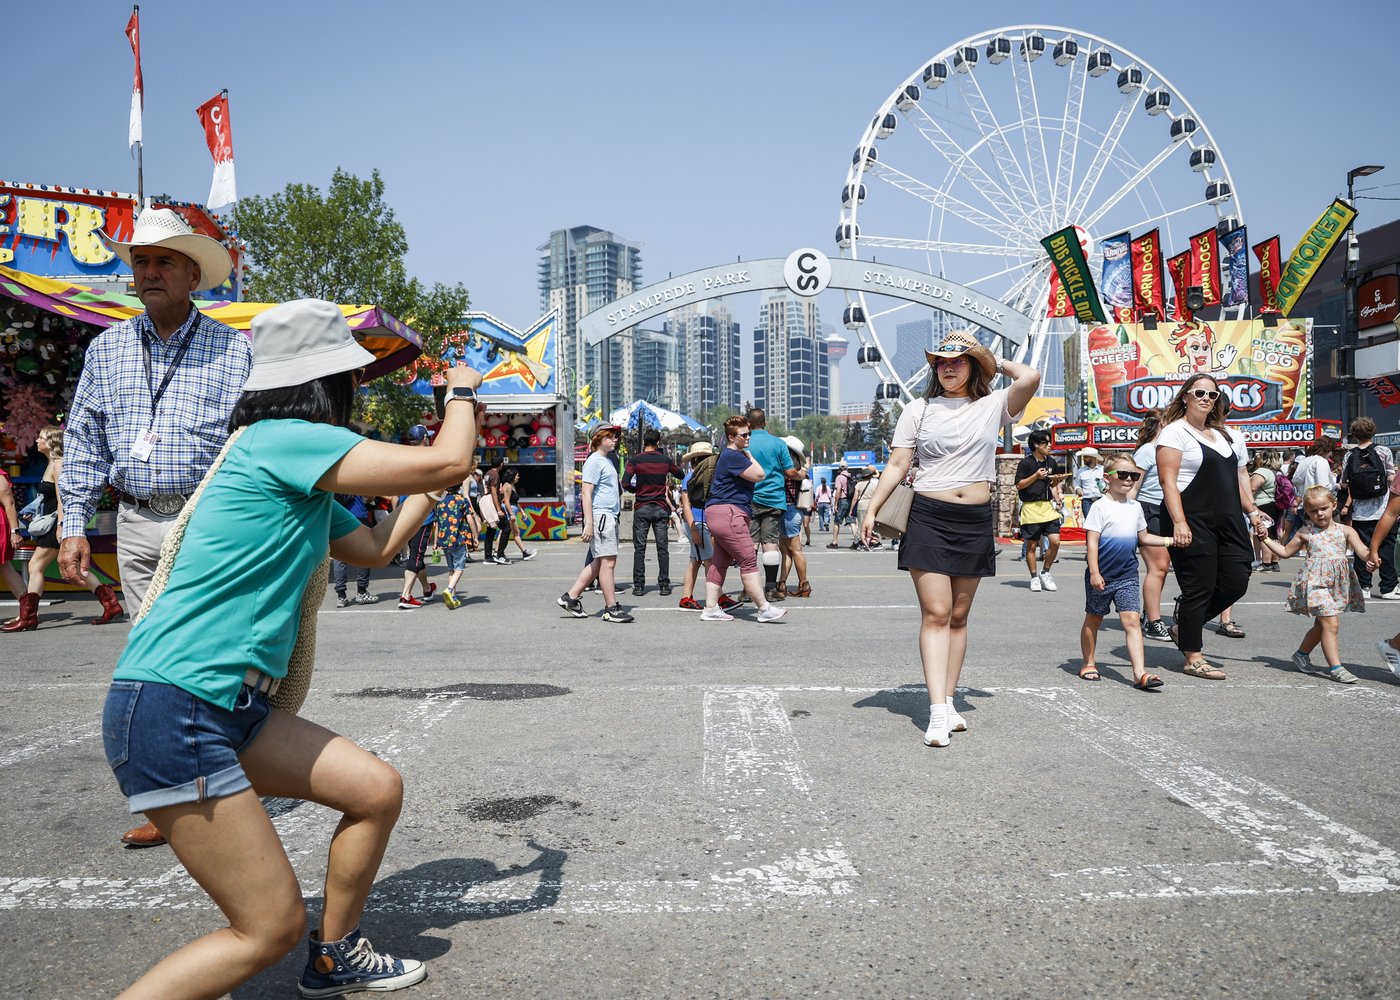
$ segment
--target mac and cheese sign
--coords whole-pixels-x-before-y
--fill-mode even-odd
[[[0,264],[15,270],[81,284],[85,280],[120,281],[132,272],[101,239],[102,232],[116,240],[128,240],[133,229],[136,199],[130,195],[69,188],[0,182]],[[192,204],[152,202],[153,207],[169,207],[179,213],[196,232],[224,242],[228,237],[201,207]],[[233,299],[232,280],[220,288],[200,294],[202,298]],[[240,253],[236,246],[230,248],[238,272]]]
[[[1262,320],[1160,322],[1153,331],[1136,324],[1097,324],[1083,329],[1079,350],[1084,419],[1091,423],[1138,423],[1146,411],[1167,407],[1185,380],[1195,374],[1209,374],[1230,398],[1232,421],[1297,421],[1311,418],[1311,319],[1280,319],[1276,327],[1266,327]]]

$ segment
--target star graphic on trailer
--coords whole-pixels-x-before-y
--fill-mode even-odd
[[[483,376],[483,383],[516,375],[533,391],[549,382],[553,370],[542,361],[547,344],[554,331],[554,316],[543,319],[524,335],[525,355],[511,352],[500,362]]]

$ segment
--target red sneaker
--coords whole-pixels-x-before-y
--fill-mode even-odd
[[[741,602],[734,599],[726,595],[721,595],[718,602],[719,608],[727,612],[728,611],[741,606]]]
[[[437,589],[436,583],[429,582],[422,601],[424,603],[429,602]]]
[[[692,597],[687,596],[679,600],[679,607],[684,610],[693,611],[700,611],[704,608]]]
[[[401,609],[415,609],[424,606],[424,602],[411,596],[403,597],[401,595],[398,606]]]

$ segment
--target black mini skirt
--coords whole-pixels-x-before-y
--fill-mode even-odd
[[[907,529],[898,549],[898,565],[901,570],[919,570],[961,577],[995,577],[994,513],[992,504],[955,504],[916,495],[912,502]]]

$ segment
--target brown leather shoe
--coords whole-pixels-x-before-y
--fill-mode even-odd
[[[161,846],[166,844],[166,839],[152,822],[147,821],[144,825],[129,830],[121,838],[121,842],[133,848],[144,848]]]

